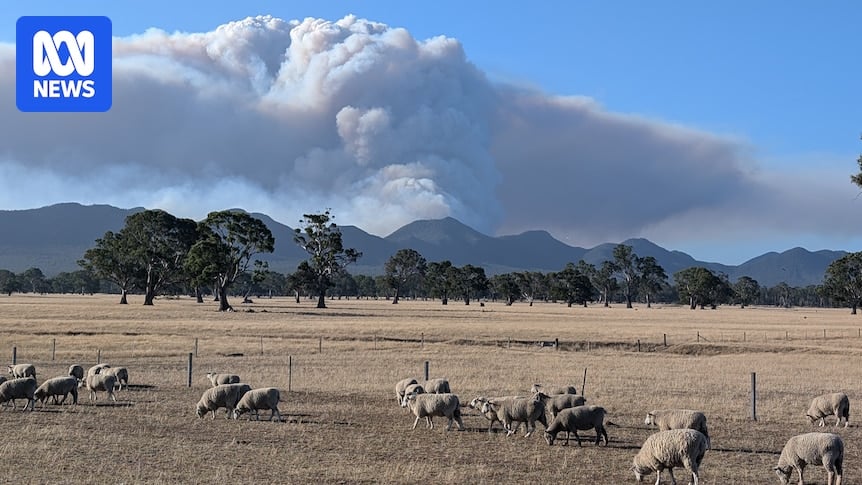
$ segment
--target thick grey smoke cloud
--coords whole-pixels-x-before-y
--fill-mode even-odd
[[[209,211],[234,206],[267,213],[290,225],[304,212],[332,208],[341,223],[355,224],[381,235],[415,219],[451,216],[488,233],[545,228],[573,243],[588,244],[641,235],[661,236],[680,229],[675,220],[691,221],[706,214],[742,217],[753,203],[784,207],[792,197],[759,178],[743,142],[644,118],[610,113],[588,99],[554,96],[489,81],[467,58],[459,42],[446,36],[417,41],[405,30],[349,16],[335,22],[316,19],[288,21],[270,17],[247,18],[204,33],[167,33],[156,29],[114,41],[114,104],[107,114],[19,114],[14,107],[14,75],[0,76],[0,98],[4,104],[0,123],[0,206],[29,207],[68,200],[164,208],[184,217],[201,217]],[[0,45],[0,70],[14,73],[14,46]]]

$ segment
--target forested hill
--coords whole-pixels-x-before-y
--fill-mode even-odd
[[[349,268],[353,273],[380,274],[386,260],[399,249],[410,248],[417,250],[429,261],[449,260],[456,265],[471,264],[484,267],[489,274],[522,270],[555,271],[562,269],[568,261],[576,263],[582,259],[597,266],[611,258],[616,243],[605,243],[589,249],[566,245],[544,231],[529,231],[522,234],[494,237],[483,234],[450,217],[437,220],[419,220],[406,225],[385,237],[372,235],[354,226],[341,226],[345,247],[354,247],[364,253],[358,264]],[[64,203],[36,209],[7,211],[0,211],[0,269],[7,269],[17,273],[32,267],[40,268],[46,276],[79,269],[76,262],[106,231],[116,231],[122,228],[126,217],[143,209],[122,209],[106,205],[85,206],[73,203]],[[637,256],[653,256],[669,275],[691,266],[702,266],[728,275],[732,282],[742,276],[752,277],[762,285],[773,286],[782,282],[795,287],[821,284],[826,267],[846,251],[822,251],[812,252],[802,248],[764,254],[737,266],[698,261],[685,253],[665,249],[645,239],[629,239],[621,243],[631,246]],[[305,255],[293,242],[293,229],[262,214],[253,214],[268,225],[276,239],[276,251],[262,258],[269,261],[271,270],[285,273],[292,272]]]

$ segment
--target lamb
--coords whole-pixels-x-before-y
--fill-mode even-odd
[[[420,419],[425,417],[428,429],[433,429],[432,417],[437,416],[448,418],[448,423],[445,431],[450,431],[452,426],[453,421],[457,421],[459,430],[465,430],[461,415],[460,408],[460,402],[458,396],[450,393],[438,394],[420,394],[414,391],[413,393],[405,394],[401,403],[401,407],[409,408],[416,417],[412,429],[415,429]]]
[[[406,388],[413,384],[418,384],[418,381],[413,377],[403,379],[396,383],[395,390],[396,394],[396,398],[399,405],[401,404],[404,397]]]
[[[107,392],[108,398],[116,402],[116,398],[114,394],[114,389],[116,385],[116,376],[107,374],[97,374],[93,375],[88,375],[85,380],[85,386],[90,394],[90,400],[97,400],[97,391],[103,391]]]
[[[207,377],[211,383],[212,387],[225,384],[233,384],[240,383],[240,376],[233,374],[225,374],[213,373],[211,372],[206,374]]]
[[[48,397],[53,397],[56,404],[58,395],[63,397],[59,400],[59,404],[63,403],[70,393],[73,398],[73,404],[77,404],[78,398],[78,378],[71,375],[69,376],[62,376],[49,379],[44,382],[35,390],[34,399],[41,401],[43,407],[44,407]]]
[[[603,407],[582,405],[564,409],[557,414],[550,425],[546,428],[544,437],[547,443],[552,446],[558,433],[562,431],[566,431],[566,441],[564,446],[568,445],[570,433],[574,433],[578,446],[581,446],[581,441],[577,431],[582,430],[596,429],[596,438],[595,442],[598,447],[603,437],[606,447],[608,444],[608,436],[604,426],[606,411]]]
[[[673,474],[673,467],[685,467],[693,476],[693,485],[699,485],[699,468],[708,448],[707,438],[701,432],[691,429],[672,429],[664,431],[660,431],[648,437],[634,459],[632,469],[638,482],[642,482],[644,477],[655,471],[657,475],[655,485],[660,484],[661,474],[664,469],[668,470],[673,484],[677,483]]]
[[[438,378],[436,379],[432,379],[426,380],[423,386],[426,393],[436,394],[451,393],[449,384],[448,379]]]
[[[548,395],[571,394],[577,394],[576,386],[566,386],[550,387],[545,390],[541,384],[535,383],[531,388],[531,393],[534,394],[540,392],[542,392]]]
[[[523,397],[521,396],[514,396],[496,397],[488,398],[482,396],[472,399],[468,405],[468,407],[476,410],[489,421],[488,433],[491,433],[495,422],[499,422],[503,424],[498,418],[496,412],[492,410],[485,412],[482,411],[483,404],[492,400],[513,399],[517,397]]]
[[[849,398],[844,392],[837,392],[835,393],[830,393],[815,397],[812,401],[806,414],[812,424],[819,419],[819,426],[825,426],[825,416],[836,415],[837,419],[835,426],[839,426],[843,417],[845,420],[844,428],[849,427]]]
[[[256,420],[259,420],[258,410],[265,409],[271,410],[270,422],[275,417],[280,423],[281,417],[277,407],[280,400],[280,391],[276,388],[262,388],[258,389],[254,389],[244,394],[236,406],[233,412],[234,419],[237,419],[241,414],[252,411]]]
[[[705,414],[699,411],[683,409],[667,409],[665,410],[654,410],[648,413],[643,424],[650,425],[657,425],[660,431],[665,431],[671,429],[694,429],[699,431],[706,437],[709,447],[709,437]]]
[[[196,413],[199,418],[203,418],[204,415],[211,411],[212,413],[212,419],[215,419],[215,411],[222,407],[226,408],[226,418],[230,418],[232,413],[241,399],[248,392],[252,390],[248,384],[238,383],[231,384],[221,384],[206,390],[202,395],[196,406]]]
[[[107,375],[114,375],[116,378],[116,382],[120,390],[122,390],[124,385],[128,390],[128,371],[126,367],[115,367],[103,369],[101,373]]]
[[[827,485],[840,485],[842,481],[843,469],[844,445],[842,438],[838,435],[832,433],[812,432],[791,437],[784,446],[777,465],[774,469],[782,484],[788,484],[793,468],[797,471],[800,485],[803,484],[803,474],[805,466],[809,464],[822,464],[827,472]]]
[[[11,400],[13,404],[13,409],[16,409],[16,399],[28,399],[22,411],[26,411],[28,407],[33,411],[35,404],[34,395],[37,387],[36,378],[31,376],[24,378],[17,378],[5,381],[0,386],[0,404],[4,403]]]
[[[74,376],[77,380],[82,381],[84,377],[84,370],[82,366],[75,364],[69,367],[68,376]]]
[[[19,364],[15,365],[8,365],[8,373],[14,378],[22,378],[32,376],[35,380],[36,376],[36,370],[34,364]]]
[[[103,369],[110,368],[110,364],[102,364],[100,363],[89,368],[87,372],[87,377],[100,374]]]
[[[549,411],[553,420],[561,410],[584,405],[586,399],[582,396],[574,394],[560,394],[549,396],[542,392],[539,392],[534,395],[534,398],[541,399],[545,405],[547,411]]]
[[[547,429],[548,425],[545,413],[545,408],[544,403],[540,400],[531,397],[529,398],[509,398],[498,400],[491,400],[482,404],[482,413],[493,412],[497,413],[497,419],[502,422],[507,431],[507,436],[510,436],[516,432],[521,422],[525,422],[527,429],[525,437],[529,437],[536,428],[536,421],[540,422]],[[512,423],[517,423],[516,427],[512,429]]]

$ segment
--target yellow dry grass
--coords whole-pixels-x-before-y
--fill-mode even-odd
[[[118,402],[92,401],[82,391],[79,406],[47,406],[32,413],[0,409],[4,434],[0,462],[7,480],[28,483],[311,483],[522,483],[527,481],[608,484],[635,482],[628,465],[650,430],[642,424],[645,413],[654,408],[681,407],[700,409],[707,413],[713,447],[704,460],[701,483],[777,483],[771,469],[787,437],[815,429],[803,416],[812,396],[841,389],[851,396],[851,424],[862,373],[862,320],[843,309],[746,309],[690,310],[678,306],[585,308],[546,303],[505,305],[488,301],[487,305],[412,301],[331,301],[329,310],[316,310],[313,302],[266,298],[223,315],[212,302],[200,305],[187,298],[157,300],[154,307],[144,307],[133,296],[131,305],[117,305],[117,296],[0,296],[0,354],[36,365],[40,380],[65,373],[69,364],[93,365],[98,360],[128,367],[133,387],[118,394]],[[526,393],[533,382],[581,386],[587,368],[586,400],[608,409],[610,447],[595,447],[589,431],[583,447],[546,446],[540,431],[530,438],[487,432],[487,421],[470,408],[463,408],[467,432],[444,432],[445,421],[435,418],[435,428],[410,430],[413,418],[395,404],[393,386],[404,376],[422,377],[426,360],[432,377],[447,377],[464,404],[475,396]],[[205,372],[235,372],[252,385],[281,387],[283,423],[196,418],[192,409],[206,386]],[[847,444],[845,483],[858,482],[859,428],[837,429]],[[750,421],[750,373],[757,372],[757,422]],[[198,339],[191,389],[187,385],[187,358]],[[807,483],[824,483],[825,472],[812,466]],[[560,349],[535,344],[560,339]]]

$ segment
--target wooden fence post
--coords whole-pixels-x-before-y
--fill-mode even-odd
[[[319,337],[319,344],[318,353],[322,353],[322,337]]]
[[[99,348],[97,351],[97,364],[100,364],[101,362],[101,351]]]
[[[56,338],[52,339],[52,347],[51,360],[53,361],[55,360],[56,348]]]
[[[424,333],[425,332],[421,333],[420,348],[423,349],[424,349],[424,341],[425,341],[424,337]]]
[[[189,353],[188,355],[187,378],[187,387],[191,388],[192,386],[193,363],[193,353]]]
[[[641,343],[639,338],[637,341],[637,352],[640,352],[641,350]]]
[[[291,392],[292,382],[292,356],[289,356],[288,365],[288,392]]]
[[[664,334],[663,335],[663,343],[664,347],[667,347],[667,337],[666,333]]]

